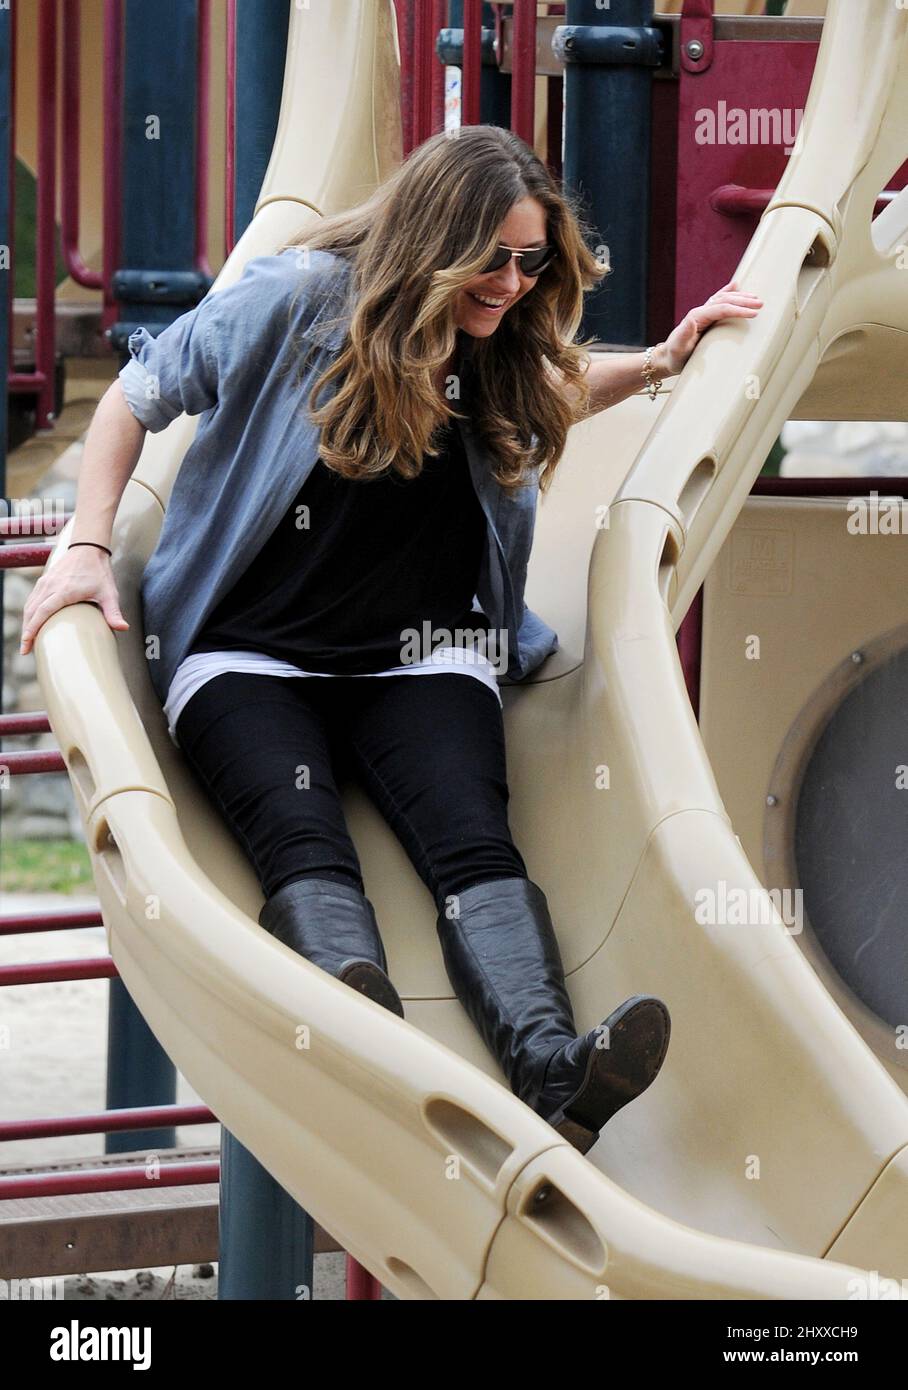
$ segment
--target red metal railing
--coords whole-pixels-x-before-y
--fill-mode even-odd
[[[62,110],[60,164],[61,255],[68,274],[80,286],[101,291],[101,328],[105,333],[120,316],[112,291],[113,277],[120,261],[121,179],[124,0],[105,0],[103,24],[102,168],[103,196],[101,272],[92,270],[86,263],[79,247],[79,227],[82,12],[80,0],[64,0],[54,0],[38,0],[38,95],[35,368],[27,373],[14,370],[11,334],[7,384],[10,392],[36,394],[36,425],[40,430],[53,424],[56,341],[55,324],[56,298],[55,224],[58,110]],[[213,275],[207,256],[210,147],[211,0],[199,0],[197,63],[195,223],[195,267],[208,277]],[[17,29],[15,5],[11,13],[11,146],[15,151],[15,113]],[[14,162],[10,169],[10,226],[15,226]],[[232,101],[235,46],[229,53],[227,100]],[[62,31],[60,82],[57,73],[58,31]],[[228,143],[228,172],[232,161],[232,145]],[[233,246],[231,225],[227,248]]]
[[[171,1151],[150,1170],[144,1165],[106,1165],[92,1169],[78,1168],[65,1172],[0,1175],[0,1201],[220,1183],[220,1161],[182,1160]],[[0,1122],[0,1142],[217,1123],[217,1117],[208,1107],[171,1104],[102,1111],[91,1114]],[[110,955],[96,957],[0,965],[0,987],[78,980],[118,978],[118,970]],[[42,913],[8,914],[0,918],[0,937],[104,924],[98,909],[65,909]],[[58,749],[0,752],[0,769],[13,776],[39,772],[66,773],[66,764]],[[348,1254],[346,1258],[346,1296],[349,1301],[380,1300],[383,1285]],[[24,568],[46,563],[53,546],[48,542],[41,545],[0,545],[0,569]],[[21,714],[0,715],[0,737],[51,731],[46,711]],[[0,518],[0,539],[48,527],[47,518],[30,516]],[[71,519],[69,514],[51,519],[60,529]]]
[[[61,252],[68,275],[85,288],[100,290],[102,333],[120,317],[111,287],[120,256],[124,0],[105,0],[103,27],[103,239],[101,272],[89,268],[79,247],[79,224],[82,9],[80,1],[57,0],[38,0],[38,111],[35,369],[16,372],[10,347],[8,390],[37,395],[36,425],[45,429],[53,424],[56,341],[55,226],[58,109],[67,117],[61,123]],[[402,63],[402,111],[405,154],[444,126],[445,72],[435,50],[437,35],[447,22],[447,0],[396,0]],[[534,0],[515,5],[495,4],[496,52],[502,54],[505,15],[512,17],[511,68],[511,127],[529,143],[534,144],[537,7]],[[208,260],[208,187],[210,162],[211,0],[199,0],[197,62],[195,224],[195,267],[209,278],[213,273]],[[464,0],[464,47],[460,122],[473,125],[480,120],[480,81],[482,69],[482,0]],[[226,39],[225,255],[234,248],[235,230],[232,191],[235,175],[234,138],[235,132],[236,4],[228,0]],[[549,77],[548,84],[547,158],[554,173],[561,173],[562,79]],[[11,12],[13,117],[12,145],[15,150],[16,7]],[[10,218],[14,225],[14,169],[10,169]],[[62,32],[60,81],[57,64],[58,34]],[[564,14],[564,4],[547,6],[548,14]]]
[[[176,1124],[188,1126],[216,1122],[216,1116],[204,1105],[159,1105],[106,1111],[80,1115],[6,1122],[0,1123],[0,1142],[107,1132],[121,1132],[171,1126]]]
[[[447,7],[443,0],[396,0],[401,57],[401,91],[404,155],[444,127],[444,69],[435,48],[438,32],[447,23]],[[535,0],[523,0],[517,4],[495,3],[495,51],[500,66],[504,52],[504,27],[506,18],[512,23],[510,51],[511,85],[510,127],[531,146],[535,143],[536,56],[538,7]],[[478,124],[481,117],[482,31],[482,0],[463,0],[463,43],[460,124]],[[553,172],[560,174],[562,162],[562,77],[547,78],[548,111],[546,133],[546,158]],[[563,16],[566,8],[563,3],[546,5],[547,15]]]
[[[204,1161],[176,1161],[156,1164],[151,1175],[142,1167],[126,1165],[77,1170],[69,1173],[13,1176],[0,1177],[0,1199],[30,1198],[193,1185],[219,1182],[219,1164],[217,1160]]]
[[[8,389],[11,393],[37,392],[36,419],[39,428],[45,427],[52,418],[55,346],[54,319],[55,263],[54,259],[56,166],[56,0],[39,0],[37,65],[38,69],[37,202],[35,369],[31,372],[16,372],[13,363],[13,334],[9,334]],[[17,8],[13,6],[10,19],[12,57],[11,68],[11,148],[15,150],[16,65]],[[15,163],[13,159],[8,175],[10,182],[10,227],[15,226]]]

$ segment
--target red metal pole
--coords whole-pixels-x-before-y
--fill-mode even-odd
[[[16,263],[15,220],[16,126],[15,122],[16,104],[17,6],[11,8],[10,23],[10,108],[9,113],[11,162],[7,171],[9,217],[8,229],[13,270]],[[10,273],[6,278],[7,296],[3,309],[9,326],[7,368],[8,387],[14,369],[14,347],[12,327],[13,289],[14,274]]]
[[[513,8],[512,47],[511,127],[530,147],[534,147],[534,140],[537,25],[536,0],[515,0]]]
[[[445,129],[445,65],[438,57],[436,43],[439,32],[446,26],[447,12],[447,0],[434,0],[431,52],[431,96],[432,132],[436,133]]]
[[[211,32],[210,0],[199,0],[197,26],[197,76],[195,197],[195,216],[196,236],[195,265],[202,273],[214,278],[207,256],[208,240],[208,209],[210,138],[209,106],[210,102]]]
[[[205,1162],[183,1162],[163,1164],[147,1172],[144,1167],[125,1166],[94,1169],[62,1174],[0,1177],[0,1199],[16,1199],[100,1192],[133,1190],[213,1183],[219,1181],[219,1163],[214,1160]]]
[[[413,35],[414,21],[413,0],[395,0],[398,41],[400,53],[400,92],[402,135],[402,149],[404,159],[414,147],[413,87],[414,75],[413,50]]]
[[[62,76],[62,112],[64,116],[61,128],[61,253],[68,272],[75,282],[87,288],[103,289],[103,274],[90,269],[83,259],[79,249],[80,206],[81,76],[80,64],[81,48],[81,0],[68,0],[63,9]]]
[[[766,208],[777,190],[766,188],[752,188],[736,184],[724,184],[717,188],[712,194],[709,200],[711,207],[718,213],[728,216],[745,216],[760,215]],[[876,197],[873,216],[877,216],[898,194],[898,190],[886,189]]]
[[[382,1284],[351,1256],[347,1253],[346,1260],[346,1296],[348,1301],[359,1301],[380,1300],[382,1293]]]
[[[59,750],[53,749],[39,750],[6,751],[0,752],[0,766],[6,769],[11,776],[36,773],[63,772],[67,771],[65,762]]]
[[[38,711],[34,713],[6,715],[0,716],[0,736],[51,732],[49,718],[45,712]]]
[[[235,232],[234,206],[236,113],[235,81],[236,77],[236,0],[228,0],[226,27],[226,61],[225,170],[225,244],[227,257],[233,251]]]
[[[81,927],[103,925],[103,919],[99,910],[94,908],[66,909],[52,912],[28,914],[10,914],[0,918],[0,936],[27,935],[39,932],[76,929]],[[5,735],[7,730],[1,730]]]
[[[461,99],[461,125],[480,124],[481,92],[480,86],[482,62],[482,0],[463,0],[463,20],[464,32]]]
[[[564,80],[562,76],[546,78],[547,109],[546,160],[550,173],[557,179],[563,178],[563,100]],[[548,15],[553,16],[565,16],[565,7],[563,3],[548,5]]]
[[[109,1132],[127,1132],[132,1129],[167,1127],[174,1125],[188,1126],[218,1122],[212,1111],[203,1105],[184,1106],[164,1105],[105,1111],[83,1115],[11,1121],[0,1124],[0,1142],[8,1142]]]
[[[0,966],[0,987],[78,980],[118,978],[118,970],[111,957],[99,957],[74,960],[24,963]]]
[[[431,64],[434,4],[423,1],[416,5],[414,25],[413,60],[415,65],[413,70],[414,144],[419,145],[432,134],[432,89]]]
[[[102,331],[108,330],[119,318],[119,306],[112,296],[113,275],[119,267],[121,243],[123,61],[122,47],[123,29],[122,0],[105,0],[104,17],[104,87],[103,104],[104,122],[103,145],[103,288]]]
[[[0,569],[12,569],[16,568],[44,566],[49,558],[53,548],[50,544],[37,545],[5,546],[0,549]],[[14,381],[21,378],[13,377]]]
[[[38,47],[38,129],[36,227],[36,336],[35,363],[39,387],[36,408],[36,429],[45,429],[52,425],[54,412],[56,187],[56,118],[57,96],[56,66],[57,28],[57,0],[40,0]]]

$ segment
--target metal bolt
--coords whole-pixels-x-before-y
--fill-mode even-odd
[[[862,664],[865,659],[864,654],[860,651],[854,651],[851,655],[851,660],[853,664],[858,665]]]
[[[775,807],[778,803],[778,799],[775,795],[769,794],[766,798],[766,805],[769,807]]]
[[[576,47],[576,38],[573,36],[567,36],[564,42],[564,46],[567,50]]]
[[[548,1201],[552,1193],[552,1189],[550,1185],[546,1184],[539,1188],[533,1197],[533,1204],[538,1207]]]
[[[705,51],[703,43],[699,40],[690,40],[686,46],[686,53],[689,58],[696,61],[703,57]]]

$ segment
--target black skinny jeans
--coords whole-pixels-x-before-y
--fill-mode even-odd
[[[365,891],[358,854],[348,832],[336,778],[345,773],[357,779],[397,835],[440,911],[447,897],[480,882],[502,877],[528,877],[526,866],[511,837],[507,816],[508,794],[503,716],[495,694],[472,675],[456,672],[374,677],[288,677],[228,672],[211,678],[191,696],[174,725],[181,750],[252,862],[266,896],[295,879],[311,876],[349,883]]]

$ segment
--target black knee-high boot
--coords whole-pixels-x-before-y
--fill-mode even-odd
[[[670,1018],[664,1002],[652,996],[634,995],[613,1011],[601,1025],[578,1038],[561,959],[544,891],[528,878],[508,877],[479,883],[451,896],[451,904],[438,912],[437,926],[447,973],[462,1004],[504,1072],[513,1091],[583,1153],[592,1146],[606,1121],[649,1086],[661,1067],[669,1042]]]
[[[267,899],[258,917],[260,925],[285,944],[332,975],[403,1018],[404,1010],[396,990],[386,973],[387,962],[372,904],[358,888],[332,880],[307,877],[285,884]]]

